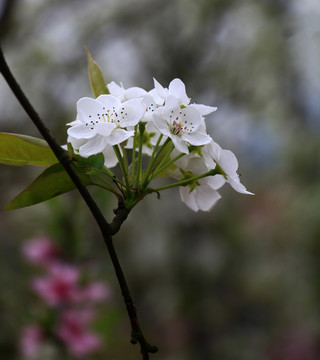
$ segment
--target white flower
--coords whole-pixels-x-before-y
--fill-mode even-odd
[[[212,140],[210,144],[206,145],[203,150],[204,156],[206,160],[207,165],[212,165],[212,159],[221,168],[225,175],[224,177],[225,181],[229,183],[233,189],[240,193],[254,195],[254,194],[246,190],[245,185],[241,184],[239,176],[237,173],[238,167],[238,162],[236,157],[232,151],[228,150],[224,150],[216,143]],[[223,175],[219,175],[217,176],[223,177]]]
[[[127,89],[123,88],[123,85],[120,86],[114,82],[110,82],[107,86],[109,90],[110,94],[118,98],[123,102],[124,101],[135,99],[140,99],[145,106],[145,112],[144,116],[142,120],[145,122],[149,122],[151,120],[153,112],[157,109],[157,103],[151,92],[148,92],[142,88],[138,87],[132,87]]]
[[[144,106],[141,100],[135,99],[129,100],[123,103],[117,98],[111,95],[102,95],[95,99],[84,97],[77,102],[77,120],[69,124],[71,126],[67,131],[69,136],[78,140],[86,140],[79,148],[79,154],[84,157],[102,152],[108,145],[112,146],[122,142],[133,136],[134,132],[124,129],[129,126],[135,126],[141,119],[145,112]]]
[[[122,101],[126,101],[131,99],[138,98],[142,97],[142,96],[147,94],[147,91],[142,88],[138,87],[133,87],[126,89],[123,86],[121,82],[121,86],[120,86],[114,82],[112,82],[107,85],[108,91],[109,89],[110,94],[118,98]]]
[[[189,152],[188,147],[188,143],[195,146],[205,145],[211,141],[211,137],[203,131],[201,126],[202,120],[198,111],[192,107],[188,106],[183,108],[182,109],[177,98],[173,96],[169,95],[163,108],[159,108],[154,114],[153,121],[156,126],[162,134],[170,137],[176,149],[181,152],[188,154]]]
[[[154,89],[150,91],[150,92],[158,103],[162,105],[166,101],[169,96],[173,96],[178,99],[179,105],[188,106],[192,107],[198,111],[201,116],[207,115],[217,110],[217,107],[213,107],[205,105],[199,104],[190,104],[191,99],[187,96],[185,85],[180,79],[176,78],[171,81],[168,88],[164,88],[155,78],[154,81]]]
[[[197,180],[185,186],[179,187],[179,191],[182,201],[190,208],[195,211],[201,210],[202,211],[210,211],[221,197],[217,190],[225,183],[224,179],[216,175],[214,176],[208,176]],[[175,171],[172,175],[180,180],[184,178],[192,177],[204,174],[210,170],[206,165],[204,159],[192,153],[178,160],[176,163],[179,169]]]
[[[151,92],[154,97],[158,102],[158,103],[162,105],[170,95],[175,97],[179,100],[179,105],[183,105],[185,106],[189,104],[191,99],[187,96],[186,91],[185,85],[180,79],[176,78],[175,79],[171,81],[168,88],[164,88],[155,78],[154,81],[154,88]]]
[[[191,209],[196,212],[200,210],[203,211],[210,211],[216,204],[221,197],[221,196],[210,184],[209,179],[205,178],[199,181],[199,185],[193,189],[187,186],[181,187],[179,189],[180,196],[183,202]]]

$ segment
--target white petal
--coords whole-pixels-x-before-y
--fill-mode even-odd
[[[113,146],[106,146],[106,147],[103,151],[104,158],[105,160],[104,165],[108,167],[109,168],[115,167],[117,165],[118,161],[117,157],[112,147]]]
[[[199,210],[195,197],[195,193],[194,192],[190,192],[190,188],[187,186],[183,186],[185,187],[179,187],[179,190],[180,196],[183,202],[191,209],[196,212]]]
[[[193,191],[197,191],[196,197],[196,201],[198,206],[200,210],[205,211],[209,211],[215,206],[217,202],[221,197],[221,195],[216,191],[212,189],[208,186],[199,186]]]
[[[80,99],[79,99],[77,103],[77,112],[78,114],[77,119],[84,123],[87,123],[93,120],[97,120],[98,116],[98,114],[104,113],[103,106],[100,102],[95,99],[89,98],[90,97],[85,97]]]
[[[72,127],[67,130],[68,135],[73,137],[77,139],[88,139],[93,137],[96,135],[96,131],[94,127],[93,130],[89,125],[85,126],[87,125],[80,123],[82,124],[78,125]]]
[[[72,146],[74,150],[75,151],[77,152],[80,147],[85,144],[87,140],[85,139],[77,139],[70,136],[68,136],[67,141],[67,143],[71,143]]]
[[[176,109],[175,108],[180,110],[180,104],[178,98],[172,95],[170,95],[166,98],[165,107],[164,105],[164,109],[168,114],[172,109]]]
[[[139,122],[144,115],[145,111],[145,106],[142,101],[141,99],[132,99],[123,103],[119,109],[117,110],[118,112],[118,118],[120,121],[120,127],[135,126]]]
[[[240,183],[240,180],[238,176],[233,176],[235,177],[227,177],[228,179],[229,184],[231,185],[234,190],[240,193],[252,195],[255,195],[252,193],[247,191],[244,185]]]
[[[66,124],[68,126],[73,126],[82,124],[83,123],[79,120],[77,119],[71,122]]]
[[[158,93],[155,89],[153,89],[149,91],[149,93],[154,99],[157,105],[162,105],[164,104],[164,100]]]
[[[212,140],[206,149],[207,149],[209,153],[216,162],[219,163],[220,161],[220,157],[222,149],[217,143]]]
[[[154,124],[160,132],[161,133],[167,136],[171,136],[172,135],[165,120],[161,117],[157,115],[154,115],[152,120]]]
[[[113,123],[98,123],[94,125],[96,126],[95,127],[96,131],[99,135],[105,136],[109,136],[114,129],[115,129],[116,125]]]
[[[187,96],[186,91],[185,85],[180,79],[176,78],[177,79],[172,80],[169,85],[169,94],[172,95],[173,95],[179,99],[181,104],[188,105],[190,101],[190,98]]]
[[[98,135],[94,138],[88,140],[84,145],[79,148],[79,154],[84,157],[87,157],[102,152],[107,144],[106,142],[106,138],[102,136]]]
[[[225,184],[226,180],[224,176],[219,174],[216,175],[207,177],[207,182],[210,187],[215,190],[217,190],[223,186]]]
[[[134,131],[127,131],[123,129],[117,128],[107,137],[108,144],[113,146],[119,144],[128,139],[132,136],[134,135]]]
[[[156,91],[161,98],[165,99],[167,97],[168,93],[168,89],[165,89],[154,77],[153,81],[154,79],[154,86]]]
[[[195,132],[191,133],[187,133],[182,135],[182,138],[186,141],[188,141],[191,145],[198,146],[204,145],[210,143],[212,139],[211,138],[209,135],[201,133]]]
[[[195,176],[201,175],[205,173],[211,169],[209,169],[207,168],[204,161],[203,162],[203,158],[197,156],[192,153],[187,156],[185,156],[181,159],[179,160],[184,160],[185,162],[185,164],[184,169],[187,170],[191,171]],[[179,166],[182,167],[183,169],[183,166]]]
[[[160,133],[158,129],[151,120],[146,124],[145,129],[145,131],[150,134],[151,133],[153,133],[155,135],[150,138],[150,142],[152,145],[156,145],[156,144],[161,133]],[[165,138],[164,136],[160,142],[160,146],[161,145],[165,142]]]
[[[111,95],[118,97],[123,96],[125,89],[121,86],[120,86],[114,82],[112,82],[108,84],[107,87]]]
[[[179,152],[187,154],[189,153],[188,147],[185,141],[184,141],[179,137],[175,135],[171,134],[169,136],[171,139],[175,147]]]
[[[146,94],[147,94],[147,91],[142,88],[138,87],[130,87],[132,88],[128,88],[125,92],[125,97],[128,99],[132,99],[141,97]]]
[[[220,155],[219,164],[220,166],[227,175],[231,175],[231,176],[235,175],[238,168],[238,162],[236,157],[233,152],[232,152],[229,150],[221,150]]]
[[[200,104],[191,104],[188,106],[192,107],[198,111],[201,116],[204,116],[209,114],[217,110],[217,107],[213,107]]]
[[[116,109],[121,105],[121,101],[116,97],[111,95],[107,95],[103,94],[105,95],[101,95],[96,99],[102,104],[103,112],[104,113],[105,113],[107,109],[112,109],[113,107]]]

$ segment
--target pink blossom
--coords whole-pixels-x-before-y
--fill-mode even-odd
[[[106,299],[110,297],[111,293],[110,290],[104,283],[96,281],[88,284],[81,289],[79,291],[78,295],[78,299],[79,301],[88,302],[99,302]]]
[[[24,245],[23,249],[23,253],[26,259],[31,263],[38,265],[45,266],[51,264],[51,262],[55,260],[58,253],[57,247],[51,242],[49,238],[45,237],[38,237]]]
[[[32,287],[35,292],[50,306],[54,306],[58,305],[63,302],[73,301],[76,300],[78,291],[77,284],[79,276],[79,271],[74,267],[69,265],[61,264],[56,264],[50,266],[48,275],[41,277],[35,278],[32,283]]]
[[[100,338],[92,332],[88,331],[87,327],[93,318],[93,312],[86,310],[69,310],[62,314],[61,322],[58,325],[56,332],[58,337],[65,343],[69,350],[72,355],[78,357],[82,357],[87,355],[95,351],[100,348],[101,344]]]
[[[24,328],[22,332],[22,336],[20,340],[20,350],[23,355],[27,357],[35,357],[39,351],[43,338],[43,334],[41,328],[37,325],[29,325]]]

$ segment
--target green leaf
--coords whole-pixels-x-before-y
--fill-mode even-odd
[[[75,189],[75,186],[67,173],[60,163],[52,165],[48,168],[39,176],[24,190],[9,203],[4,209],[7,210],[11,210],[30,206],[47,200],[59,195]],[[90,185],[92,182],[89,176],[85,174],[83,170],[74,166],[74,170],[85,185]]]
[[[88,59],[88,70],[90,83],[93,93],[96,98],[100,95],[105,94],[109,94],[103,75],[102,71],[98,64],[94,61],[87,47],[85,46],[84,46],[87,53]]]
[[[58,162],[56,157],[53,152],[48,145],[47,142],[41,139],[19,134],[0,133],[0,163],[4,164],[11,165],[19,166],[28,164],[32,165],[45,166],[49,166]]]
[[[78,155],[75,155],[75,158],[78,166],[80,167],[87,168],[102,169],[104,166],[104,157],[103,153],[99,153],[99,154],[89,156],[88,158],[84,158]]]

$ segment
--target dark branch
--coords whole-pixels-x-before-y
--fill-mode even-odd
[[[119,231],[121,225],[127,217],[130,211],[125,208],[123,202],[119,202],[119,207],[115,212],[116,215],[111,225],[105,220],[101,211],[91,196],[87,189],[73,169],[71,165],[71,160],[65,151],[59,145],[46,127],[18,84],[11,72],[4,58],[2,50],[0,45],[0,68],[1,72],[15,96],[41,134],[48,144],[70,177],[86,203],[99,227],[101,232],[116,274],[117,279],[120,286],[131,324],[132,330],[132,337],[131,342],[140,344],[143,359],[149,359],[149,353],[153,353],[157,351],[156,347],[149,345],[146,341],[138,324],[136,310],[124,275],[115,250],[113,245],[112,236]]]
[[[114,210],[114,213],[115,215],[111,224],[110,225],[110,234],[113,235],[117,233],[120,229],[121,226],[128,216],[130,212],[130,210],[126,208],[122,197],[119,197],[118,202],[118,208]]]

